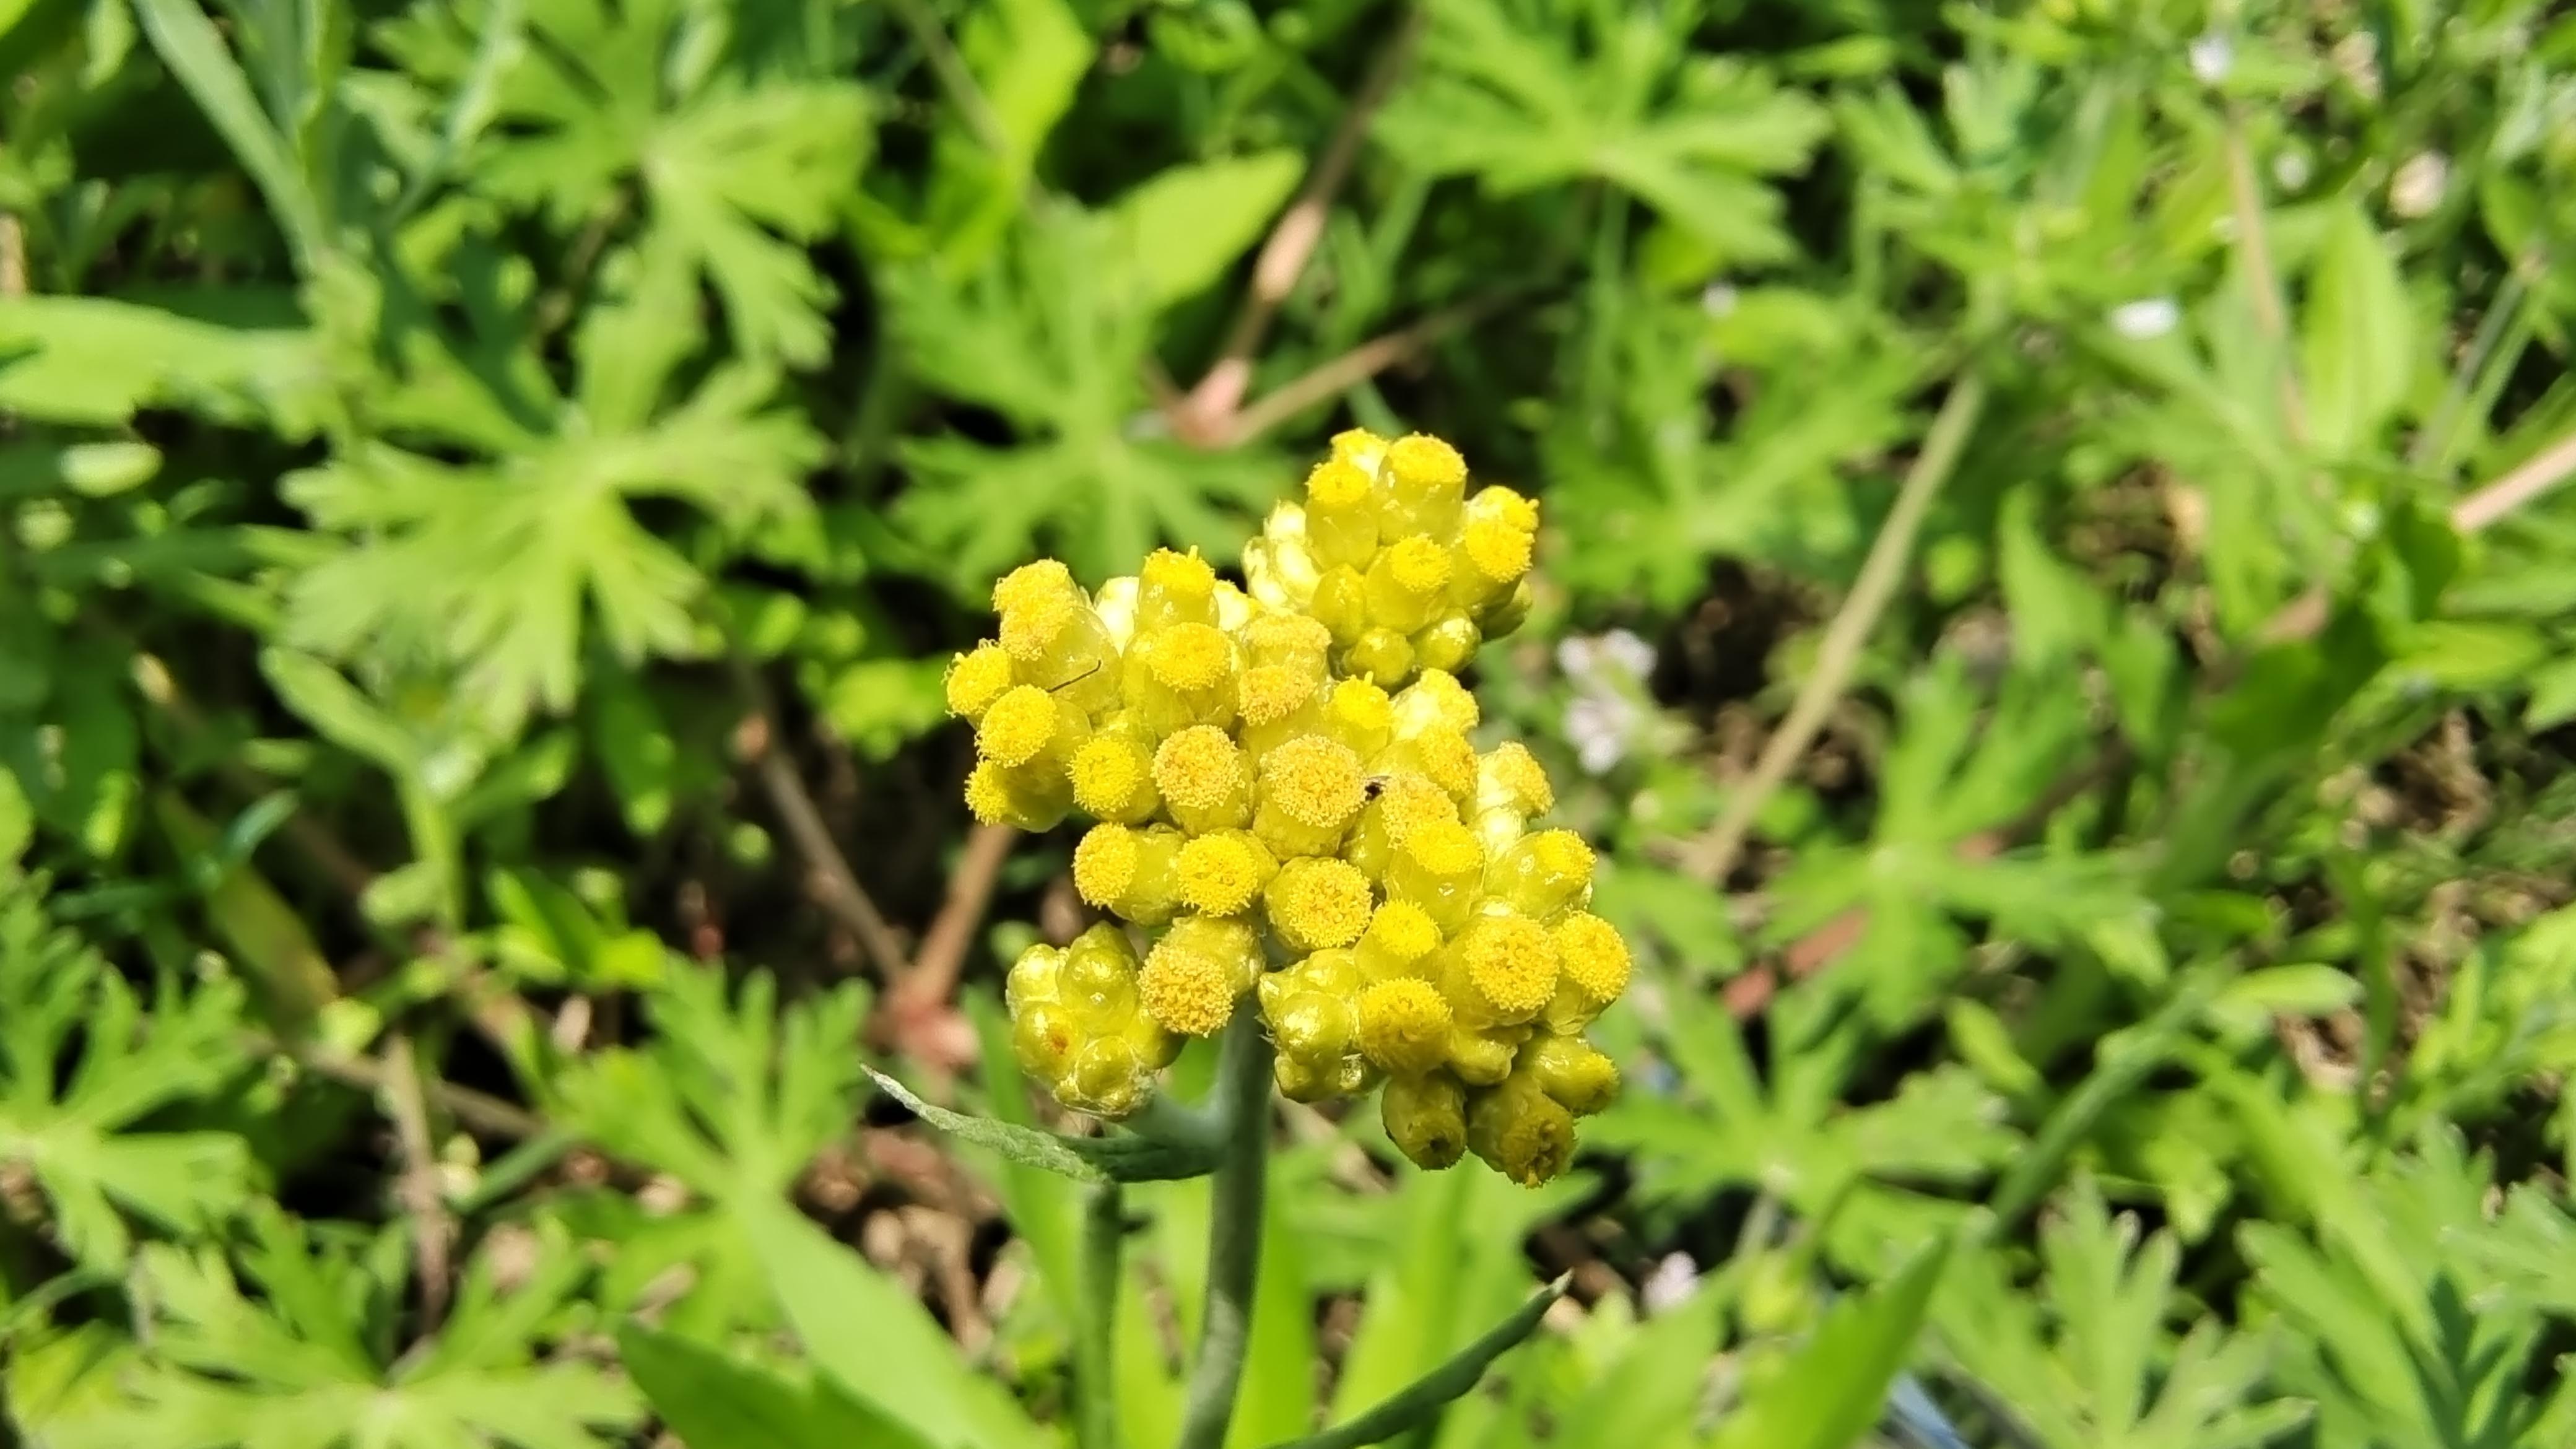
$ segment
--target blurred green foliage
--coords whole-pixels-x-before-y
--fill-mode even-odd
[[[2574,514],[2547,491],[2576,468],[2576,268],[2576,19],[2538,0],[1807,0],[0,0],[0,792],[0,1389],[16,1441],[129,1449],[850,1444],[1011,1449],[1066,1440],[1082,1189],[972,1142],[927,1149],[867,1087],[866,1053],[1005,1120],[1036,1120],[987,1008],[996,956],[1061,921],[1062,840],[1022,841],[964,955],[963,1015],[906,981],[968,836],[937,685],[997,569],[1047,551],[1092,583],[1162,541],[1227,557],[1336,427],[1433,430],[1545,506],[1547,592],[1524,639],[1487,653],[1480,692],[1575,788],[1558,812],[1605,846],[1599,905],[1648,948],[1637,1006],[1602,1023],[1629,1083],[1577,1174],[1540,1192],[1403,1168],[1368,1115],[1289,1123],[1235,1444],[1252,1449],[1347,1420],[1460,1350],[1564,1268],[1575,1295],[1415,1445],[2529,1446],[2570,1443],[2576,1019]],[[1142,1184],[1113,1360],[1130,1441],[1171,1443],[1199,1292],[1206,1184]],[[1937,407],[1971,383],[1984,401],[1853,658],[1825,647]],[[1747,799],[1762,739],[1850,664],[1781,788]],[[1714,879],[1706,830],[1731,802],[1756,807],[1749,847]]]

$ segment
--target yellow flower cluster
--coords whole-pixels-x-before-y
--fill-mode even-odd
[[[1469,740],[1480,710],[1453,672],[1527,615],[1537,505],[1500,486],[1468,495],[1464,460],[1438,439],[1350,433],[1308,477],[1304,505],[1282,504],[1248,548],[1241,589],[1194,555],[1157,551],[1137,573],[1087,593],[1053,560],[1022,566],[996,584],[997,637],[958,657],[946,680],[949,708],[975,725],[978,760],[965,794],[978,819],[1046,830],[1076,810],[1095,819],[1073,854],[1078,893],[1151,941],[1141,958],[1128,929],[1103,921],[1064,948],[1033,947],[1011,969],[1008,992],[1018,1058],[1068,1106],[1115,1119],[1142,1107],[1184,1038],[1217,1034],[1250,993],[1275,1044],[1278,1088],[1303,1102],[1363,1093],[1383,1083],[1381,1113],[1392,1140],[1422,1167],[1447,1168],[1468,1152],[1530,1185],[1560,1173],[1573,1151],[1574,1121],[1616,1095],[1617,1069],[1582,1032],[1627,986],[1630,955],[1615,929],[1589,911],[1593,853],[1573,831],[1529,828],[1554,802],[1544,769],[1517,741],[1479,753]]]

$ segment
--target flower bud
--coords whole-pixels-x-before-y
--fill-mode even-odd
[[[1296,857],[1285,862],[1262,890],[1266,917],[1284,946],[1302,955],[1350,945],[1359,939],[1371,920],[1372,891],[1367,878],[1347,862],[1332,858]]]
[[[1012,1040],[1015,1059],[1027,1074],[1052,1086],[1062,1078],[1084,1040],[1070,1012],[1053,1003],[1035,1003],[1012,1014]]]
[[[1494,601],[1475,611],[1473,615],[1484,637],[1489,640],[1505,637],[1517,631],[1527,619],[1535,606],[1535,593],[1528,579],[1524,578],[1509,591]]]
[[[1467,502],[1455,550],[1450,593],[1455,602],[1471,611],[1500,599],[1528,575],[1533,559],[1538,518],[1537,506],[1508,488],[1488,487]]]
[[[1404,633],[1392,628],[1379,626],[1367,628],[1343,654],[1341,664],[1345,672],[1384,687],[1400,686],[1412,673],[1415,661],[1411,643]]]
[[[1505,1080],[1511,1072],[1528,1029],[1517,1027],[1477,1027],[1455,1022],[1451,1030],[1448,1049],[1449,1069],[1461,1080],[1471,1086],[1493,1086]]]
[[[1147,558],[1139,572],[1135,618],[1137,631],[1145,634],[1169,625],[1186,623],[1212,626],[1216,619],[1215,593],[1217,580],[1214,570],[1194,550],[1185,554],[1159,548]]]
[[[1396,1076],[1420,1075],[1443,1065],[1447,1060],[1453,1013],[1439,989],[1429,982],[1409,977],[1397,977],[1372,984],[1362,991],[1356,1005],[1358,1047],[1373,1064]]]
[[[1033,686],[1019,684],[1003,692],[983,713],[976,730],[976,749],[982,758],[1007,768],[1043,761],[1059,771],[1089,737],[1088,722],[1080,712],[1061,703],[1053,694]]]
[[[1388,482],[1381,507],[1381,537],[1396,538],[1409,534],[1448,537],[1459,527],[1467,477],[1465,460],[1447,442],[1417,433],[1395,441],[1386,448],[1383,470]]]
[[[1246,544],[1243,560],[1251,600],[1261,607],[1280,611],[1305,612],[1317,588],[1320,568],[1310,549],[1304,512],[1297,504],[1284,502],[1273,508],[1258,536]],[[1221,620],[1229,629],[1234,623]]]
[[[1183,904],[1204,916],[1233,916],[1246,911],[1277,869],[1276,860],[1255,836],[1243,830],[1222,830],[1190,838],[1182,847],[1177,862],[1178,893]]]
[[[1139,963],[1125,933],[1112,923],[1099,922],[1084,931],[1065,949],[1057,976],[1057,1001],[1089,1029],[1095,1032],[1120,1031],[1135,1020],[1138,1010],[1135,982]]]
[[[1371,625],[1400,635],[1412,633],[1430,623],[1444,601],[1452,567],[1449,552],[1435,538],[1419,533],[1395,540],[1374,557],[1364,575],[1364,600]]]
[[[1060,971],[1066,954],[1063,949],[1042,943],[1030,945],[1013,964],[1006,976],[1005,1005],[1015,1017],[1029,1006],[1056,1003],[1059,999]]]
[[[1557,951],[1546,929],[1527,917],[1505,913],[1478,914],[1448,947],[1442,983],[1460,1020],[1472,1026],[1513,1025],[1533,1020],[1556,994],[1560,967]]]
[[[1373,475],[1347,459],[1334,456],[1317,465],[1307,476],[1304,512],[1307,536],[1314,559],[1323,567],[1366,564],[1378,549],[1378,511]]]
[[[1319,713],[1318,732],[1339,742],[1364,761],[1381,753],[1391,741],[1392,713],[1390,698],[1382,688],[1363,679],[1345,679],[1336,681],[1324,695]]]
[[[1378,907],[1355,948],[1355,960],[1362,978],[1373,982],[1399,978],[1432,978],[1435,955],[1443,941],[1437,924],[1419,906],[1407,901],[1389,900]]]
[[[1473,834],[1453,819],[1433,819],[1412,828],[1390,854],[1383,882],[1391,899],[1406,900],[1421,908],[1446,933],[1465,928],[1473,911],[1484,864],[1483,850]]]
[[[1232,641],[1212,624],[1179,623],[1141,632],[1122,664],[1124,697],[1132,716],[1153,734],[1166,735],[1197,725],[1227,727],[1235,718],[1239,669]]]
[[[1363,575],[1356,567],[1346,564],[1329,569],[1318,578],[1307,607],[1312,617],[1326,628],[1334,643],[1347,649],[1358,643],[1369,628],[1367,593]]]
[[[1366,802],[1364,778],[1358,756],[1346,747],[1322,735],[1306,735],[1278,745],[1262,758],[1252,828],[1266,844],[1282,855],[1322,855],[1336,850]]]
[[[1546,1029],[1561,1034],[1578,1033],[1623,993],[1632,973],[1630,950],[1614,926],[1596,915],[1578,912],[1559,921],[1552,931],[1560,965],[1559,987],[1545,1010]]]
[[[1394,738],[1408,741],[1436,729],[1463,736],[1481,723],[1481,711],[1474,697],[1453,674],[1439,670],[1428,670],[1391,697],[1391,715]]]
[[[1568,909],[1580,910],[1589,901],[1595,860],[1593,851],[1574,831],[1554,828],[1522,837],[1493,859],[1486,875],[1486,893],[1534,919],[1549,919]]]
[[[1443,1072],[1421,1076],[1390,1078],[1382,1092],[1381,1119],[1389,1138],[1410,1161],[1426,1170],[1443,1170],[1455,1165],[1464,1154],[1466,1134],[1465,1091],[1458,1081]]]
[[[1151,743],[1141,729],[1123,720],[1097,732],[1072,755],[1067,770],[1075,804],[1099,820],[1131,825],[1143,824],[1160,807],[1161,799],[1153,781]]]
[[[1013,661],[996,641],[984,641],[971,651],[955,655],[944,679],[945,701],[950,714],[974,721],[980,720],[986,709],[1016,682]]]
[[[1017,675],[1023,682],[1051,690],[1067,690],[1075,696],[1070,702],[1084,710],[1100,707],[1115,693],[1117,650],[1103,622],[1060,561],[1042,560],[1017,569],[996,584],[992,601],[1000,619],[999,642],[1014,662]]]
[[[1472,746],[1461,732],[1433,723],[1408,738],[1399,737],[1371,761],[1372,772],[1385,774],[1408,772],[1427,778],[1450,798],[1453,811],[1461,814],[1473,802],[1477,779],[1477,760]]]
[[[1600,1111],[1616,1098],[1620,1081],[1619,1071],[1610,1058],[1579,1037],[1543,1033],[1534,1037],[1522,1048],[1515,1070],[1526,1073],[1545,1093],[1578,1117]]]
[[[1499,1086],[1476,1093],[1468,1104],[1468,1147],[1490,1166],[1524,1187],[1536,1187],[1560,1175],[1570,1163],[1576,1139],[1572,1115],[1525,1077],[1514,1076]]]
[[[1188,916],[1177,919],[1149,954],[1139,977],[1139,993],[1147,1014],[1165,1030],[1189,1036],[1214,1036],[1231,1019],[1236,1001],[1262,973],[1262,958],[1257,936],[1250,924],[1227,918]]]
[[[1072,872],[1078,894],[1087,903],[1139,925],[1152,926],[1168,923],[1180,906],[1179,859],[1186,837],[1169,826],[1151,826],[1138,829],[1106,822],[1087,831],[1075,849]]]
[[[967,778],[964,801],[980,824],[1005,824],[1025,831],[1042,832],[1059,824],[1071,806],[1071,790],[1060,765],[1046,761],[1010,768],[988,759],[979,761]]]
[[[1363,809],[1346,851],[1347,858],[1371,878],[1386,881],[1396,851],[1415,829],[1432,822],[1460,823],[1459,813],[1452,797],[1417,772],[1401,771],[1370,776],[1376,792]]]
[[[1183,830],[1193,833],[1243,827],[1251,816],[1250,780],[1240,749],[1222,730],[1206,724],[1178,731],[1162,741],[1154,758],[1153,779],[1168,812]]]
[[[1122,1035],[1099,1037],[1084,1043],[1050,1087],[1054,1095],[1066,1107],[1110,1120],[1125,1118],[1143,1106],[1153,1094],[1160,1065],[1135,1039]]]
[[[1478,759],[1476,794],[1472,812],[1474,825],[1490,854],[1500,854],[1519,838],[1528,820],[1553,808],[1554,794],[1543,768],[1527,748],[1518,741],[1507,741]]]
[[[1413,634],[1409,640],[1419,667],[1426,670],[1454,671],[1465,667],[1472,662],[1483,641],[1482,631],[1464,610],[1451,609],[1437,616],[1427,625]]]

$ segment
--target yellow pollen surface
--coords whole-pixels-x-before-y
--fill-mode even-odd
[[[1044,657],[1071,625],[1082,602],[1070,589],[1062,593],[1035,596],[1000,611],[999,637],[1002,647],[1016,660],[1033,661]]]
[[[1597,915],[1579,912],[1556,925],[1554,936],[1562,973],[1593,1005],[1606,1005],[1622,995],[1632,972],[1632,959],[1627,945],[1613,925]]]
[[[1588,879],[1594,867],[1594,852],[1575,831],[1564,829],[1551,829],[1531,837],[1530,845],[1536,863],[1543,869],[1555,875]]]
[[[1423,434],[1413,434],[1397,440],[1388,449],[1388,465],[1399,480],[1410,483],[1449,486],[1463,484],[1467,474],[1466,462],[1455,448],[1438,438]]]
[[[1119,824],[1103,823],[1088,830],[1078,844],[1073,856],[1073,877],[1079,896],[1090,905],[1105,908],[1126,894],[1134,883],[1140,854],[1137,832]]]
[[[1488,755],[1485,761],[1495,779],[1523,810],[1530,814],[1544,814],[1554,805],[1553,789],[1544,768],[1527,747],[1518,741],[1506,741]]]
[[[1145,561],[1139,572],[1140,583],[1169,593],[1195,598],[1211,597],[1217,580],[1213,568],[1195,552],[1182,553],[1167,549],[1156,549]]]
[[[952,715],[978,717],[1013,684],[1013,666],[1010,656],[996,642],[986,641],[969,652],[955,656],[944,681],[945,701]]]
[[[1069,772],[1076,803],[1090,813],[1103,816],[1121,814],[1137,804],[1139,795],[1150,783],[1150,762],[1139,747],[1125,739],[1097,737],[1084,744],[1070,762]]]
[[[1529,572],[1533,560],[1534,536],[1499,519],[1481,519],[1469,523],[1462,532],[1460,548],[1479,575],[1498,584],[1512,584]]]
[[[1265,906],[1272,923],[1293,947],[1309,952],[1344,947],[1357,940],[1370,921],[1371,885],[1363,873],[1347,862],[1329,858],[1301,858],[1285,864],[1265,895]]]
[[[1005,613],[1046,598],[1069,595],[1076,589],[1068,567],[1054,559],[1040,559],[1014,569],[996,582],[992,595],[992,605],[995,613]]]
[[[1372,946],[1396,963],[1408,965],[1427,956],[1441,945],[1441,933],[1433,919],[1419,906],[1407,901],[1389,901],[1378,908],[1367,927],[1366,938]]]
[[[1034,686],[1022,685],[1008,690],[986,710],[975,734],[978,752],[985,758],[1005,766],[1022,766],[1046,748],[1057,727],[1057,703],[1049,693]]]
[[[1387,778],[1379,796],[1380,819],[1389,844],[1403,849],[1418,830],[1433,824],[1459,825],[1461,820],[1454,800],[1431,780],[1417,773],[1405,772]]]
[[[1384,555],[1390,580],[1401,590],[1417,596],[1429,595],[1447,585],[1451,567],[1448,551],[1428,535],[1416,534],[1398,541],[1387,548]]]
[[[1413,741],[1417,762],[1433,784],[1454,797],[1471,795],[1475,786],[1476,759],[1473,748],[1463,733],[1442,726],[1424,732]]]
[[[1473,874],[1483,867],[1483,851],[1475,833],[1454,819],[1430,819],[1419,824],[1400,840],[1399,846],[1415,863],[1434,876],[1452,878]]]
[[[1153,768],[1154,782],[1167,800],[1187,810],[1215,810],[1241,782],[1242,761],[1240,750],[1223,730],[1205,724],[1182,729],[1165,739],[1156,752]]]
[[[1144,661],[1157,682],[1176,691],[1193,692],[1212,688],[1225,678],[1231,662],[1231,644],[1223,633],[1210,625],[1186,623],[1159,628],[1143,641]]]
[[[1233,1013],[1234,1001],[1232,983],[1223,965],[1202,953],[1166,942],[1155,947],[1138,977],[1138,995],[1147,1014],[1167,1030],[1185,1035],[1212,1036],[1222,1029]]]
[[[1364,1055],[1388,1072],[1415,1075],[1435,1069],[1445,1061],[1453,1015],[1444,996],[1429,982],[1413,978],[1398,978],[1372,984],[1361,993],[1357,1006],[1359,1047]]]
[[[979,823],[989,825],[1005,823],[1011,813],[1011,794],[1001,767],[989,760],[979,761],[970,773],[965,786],[964,797],[971,813]]]
[[[1331,690],[1327,706],[1334,720],[1359,733],[1383,735],[1392,726],[1392,707],[1390,697],[1384,689],[1369,680],[1348,678],[1337,682]]]
[[[1246,909],[1261,886],[1270,865],[1265,851],[1247,836],[1230,832],[1195,837],[1182,847],[1176,863],[1180,898],[1196,910],[1212,915],[1231,916]]]
[[[1327,509],[1345,509],[1356,506],[1368,498],[1372,482],[1367,473],[1345,457],[1336,456],[1318,464],[1308,475],[1306,485],[1310,505]]]
[[[1252,725],[1270,724],[1286,718],[1307,703],[1314,695],[1318,683],[1309,671],[1288,665],[1261,665],[1246,670],[1238,685],[1239,713],[1245,722]]]
[[[1295,821],[1319,829],[1332,829],[1347,822],[1364,805],[1364,778],[1359,757],[1345,745],[1321,735],[1302,735],[1269,751],[1262,761],[1262,784],[1266,799]]]
[[[1511,1017],[1525,1017],[1539,1011],[1554,993],[1558,971],[1557,953],[1544,927],[1519,916],[1492,916],[1479,919],[1462,939],[1461,948],[1469,984],[1499,1012]]]

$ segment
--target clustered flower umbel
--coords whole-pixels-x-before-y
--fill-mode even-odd
[[[1575,1120],[1612,1100],[1619,1073],[1582,1032],[1627,986],[1631,957],[1616,929],[1588,910],[1594,854],[1572,830],[1529,828],[1554,802],[1545,770],[1517,741],[1478,754],[1469,739],[1480,708],[1453,673],[1527,616],[1537,505],[1499,485],[1468,495],[1465,461],[1441,440],[1347,432],[1306,479],[1304,504],[1282,503],[1246,549],[1242,589],[1194,555],[1157,550],[1138,571],[1086,595],[1063,564],[1046,559],[1012,571],[994,587],[999,636],[958,657],[945,682],[950,709],[975,724],[978,760],[964,793],[978,819],[1042,831],[1076,810],[1096,820],[1074,851],[1074,881],[1084,901],[1113,915],[1064,947],[1032,946],[1008,974],[1016,1055],[1067,1106],[1114,1120],[1142,1107],[1185,1038],[1218,1034],[1250,992],[1276,1048],[1276,1085],[1300,1102],[1360,1094],[1382,1084],[1381,1115],[1393,1142],[1423,1168],[1448,1168],[1467,1152],[1532,1186],[1562,1172],[1574,1148]]]

